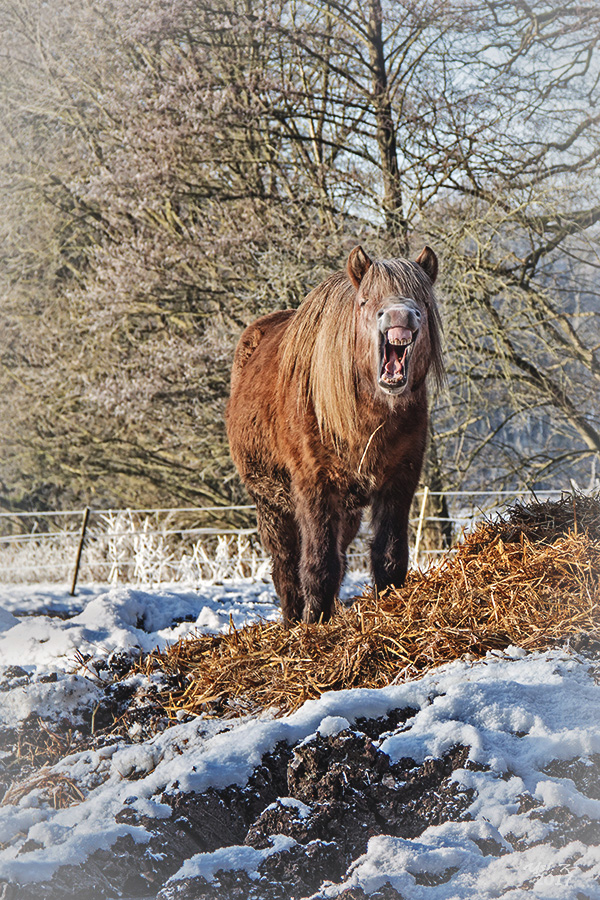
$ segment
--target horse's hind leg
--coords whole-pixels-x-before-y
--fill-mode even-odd
[[[264,549],[272,556],[272,574],[274,586],[281,603],[284,625],[287,627],[301,620],[304,603],[299,574],[300,556],[300,545],[297,525],[292,514],[264,501],[257,500],[257,515],[259,532]]]

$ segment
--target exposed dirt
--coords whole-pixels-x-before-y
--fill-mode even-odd
[[[417,711],[409,708],[393,710],[383,719],[358,719],[353,729],[328,737],[318,735],[294,747],[281,743],[261,761],[245,787],[234,786],[200,793],[169,793],[160,797],[173,811],[164,819],[142,817],[126,804],[116,816],[118,822],[144,825],[152,837],[147,844],[136,844],[131,837],[121,838],[108,850],[97,850],[82,866],[63,866],[48,883],[21,886],[0,882],[0,900],[135,900],[293,900],[318,895],[324,881],[341,881],[351,864],[365,851],[370,837],[383,834],[409,838],[418,837],[428,826],[467,819],[472,793],[460,789],[450,777],[455,769],[474,766],[467,759],[469,749],[458,745],[440,759],[428,759],[420,766],[407,757],[393,764],[378,746],[381,739],[400,730]],[[142,740],[171,724],[164,711],[164,696],[173,686],[166,681],[148,685],[139,675],[127,675],[126,658],[116,657],[102,671],[106,678],[113,667],[114,682],[106,682],[100,705],[80,723],[46,723],[32,716],[17,730],[0,735],[5,754],[0,760],[0,795],[15,788],[16,776],[21,782],[40,774],[40,765],[49,765],[68,754],[85,748]],[[275,836],[290,838],[288,848],[266,855],[255,872],[219,870],[212,881],[197,876],[166,884],[191,856],[241,844],[262,851],[272,849]],[[522,794],[520,810],[550,825],[549,844],[559,849],[575,838],[587,845],[600,845],[600,823],[559,808],[546,809],[528,794]],[[554,761],[546,770],[547,776],[570,779],[587,798],[600,800],[600,754],[587,760]],[[55,803],[66,806],[78,801],[75,784],[47,782]],[[581,641],[577,648],[590,660],[590,672],[598,665],[597,644]],[[400,896],[389,884],[370,896],[375,900],[396,900]],[[484,855],[502,855],[505,849],[489,840],[479,847]],[[344,900],[364,900],[364,891],[356,887],[339,895]],[[28,677],[17,668],[3,674],[13,684]],[[509,834],[508,840],[517,851],[530,845]],[[21,857],[40,846],[31,840],[20,849]],[[134,797],[135,773],[129,774]]]
[[[82,670],[102,688],[100,700],[92,711],[86,710],[80,715],[51,720],[32,713],[15,728],[0,728],[0,803],[7,802],[10,792],[37,775],[46,766],[51,766],[69,754],[110,745],[116,742],[132,743],[146,740],[166,729],[172,722],[164,710],[170,692],[181,687],[178,676],[164,674],[155,682],[130,673],[137,660],[135,653],[119,652],[93,662],[81,660]],[[0,704],[3,692],[27,685],[31,678],[20,666],[11,666],[4,670],[0,682]],[[40,682],[57,682],[56,672],[36,678]],[[68,805],[69,798],[56,797],[56,805]],[[185,721],[187,717],[181,717],[178,721]]]
[[[0,888],[3,900],[102,900],[106,898],[158,897],[162,900],[189,898],[223,900],[290,900],[314,894],[325,880],[339,880],[355,858],[365,851],[369,838],[382,833],[410,837],[418,836],[428,825],[463,818],[472,797],[448,780],[453,770],[464,765],[468,750],[458,746],[441,759],[429,759],[421,766],[406,758],[393,765],[374,743],[381,735],[397,730],[415,711],[408,709],[393,712],[386,719],[361,721],[356,729],[328,737],[319,736],[294,748],[282,743],[265,757],[245,787],[230,786],[224,790],[163,795],[162,800],[173,808],[169,819],[140,818],[132,808],[124,807],[117,817],[118,821],[144,824],[153,836],[147,845],[136,845],[130,837],[119,840],[109,851],[96,851],[83,866],[65,866],[59,870],[48,884]],[[220,871],[212,883],[198,877],[163,886],[189,856],[243,843],[257,849],[269,848],[275,835],[285,835],[296,841],[290,848],[268,856],[259,866],[259,878],[252,878],[245,872]],[[25,844],[21,853],[36,849]],[[398,896],[393,891],[378,896]]]
[[[136,844],[130,836],[117,841],[110,849],[95,851],[82,866],[62,866],[49,882],[21,886],[0,882],[0,900],[185,900],[299,900],[310,896],[318,900],[324,881],[342,881],[350,865],[365,851],[370,837],[383,834],[409,838],[419,837],[428,826],[467,819],[472,796],[451,780],[454,769],[474,766],[468,760],[468,748],[457,746],[440,759],[428,759],[420,766],[407,757],[393,764],[378,746],[381,739],[405,728],[415,709],[394,709],[383,719],[358,719],[353,729],[328,737],[318,735],[293,747],[282,743],[264,757],[246,785],[195,793],[168,793],[159,798],[171,807],[171,815],[164,819],[140,817],[128,804],[115,816],[118,822],[144,825],[152,837],[147,844]],[[142,740],[169,725],[162,703],[169,684],[143,685],[138,676],[126,677],[106,685],[101,706],[76,726],[67,722],[44,723],[33,716],[12,734],[12,751],[0,759],[0,795],[4,786],[40,773],[40,759],[49,764],[78,749]],[[211,882],[199,876],[166,883],[190,856],[242,844],[260,851],[272,850],[275,836],[289,838],[288,848],[266,855],[253,874],[242,870],[219,870]],[[559,849],[575,839],[589,846],[600,844],[600,823],[560,807],[547,809],[527,793],[522,794],[520,811],[549,825],[548,845]],[[586,798],[600,800],[600,754],[585,760],[553,761],[544,771],[551,778],[570,779]],[[47,787],[64,806],[78,801],[67,783]],[[577,649],[589,658],[591,673],[598,667],[597,645],[581,641]],[[369,896],[374,900],[397,900],[401,896],[388,884]],[[482,854],[501,856],[506,850],[493,841],[481,841]],[[365,900],[366,894],[358,887],[340,893],[341,900]],[[516,851],[532,846],[509,834],[508,841]],[[40,846],[31,840],[21,847],[20,857]],[[432,875],[417,875],[417,883],[430,884]],[[12,680],[26,677],[17,670],[4,674]],[[115,660],[115,676],[125,660]],[[135,796],[135,775],[128,776]],[[435,877],[452,878],[451,870]]]

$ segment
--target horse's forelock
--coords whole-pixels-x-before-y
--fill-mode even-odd
[[[431,283],[424,271],[417,263],[402,259],[376,260],[366,274],[363,284],[365,294],[375,286],[382,296],[395,294],[406,297],[411,296],[429,305],[433,297]]]

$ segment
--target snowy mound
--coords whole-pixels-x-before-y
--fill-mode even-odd
[[[514,897],[571,898],[598,896],[600,873],[600,689],[593,660],[558,650],[529,654],[513,648],[475,663],[459,660],[411,682],[382,688],[329,692],[282,719],[268,716],[225,721],[198,717],[167,718],[169,684],[162,675],[133,674],[118,678],[118,651],[176,639],[184,630],[202,629],[201,616],[225,623],[231,606],[242,610],[242,588],[233,599],[117,591],[86,599],[63,620],[36,606],[37,615],[23,616],[25,599],[6,598],[1,605],[19,617],[1,635],[0,770],[4,796],[0,810],[0,887],[3,896],[28,900],[94,897],[231,898],[351,897],[470,898]],[[73,649],[101,644],[105,650],[106,668],[73,671]],[[255,590],[249,594],[248,618],[275,604]],[[121,731],[104,727],[119,708],[124,713]],[[26,760],[27,746],[36,747],[37,759]],[[48,735],[42,760],[39,734]],[[159,698],[150,716],[147,697]]]

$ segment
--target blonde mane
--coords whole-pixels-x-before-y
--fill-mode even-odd
[[[338,443],[359,428],[358,375],[355,356],[356,326],[356,290],[345,272],[338,272],[328,278],[308,294],[290,321],[281,343],[279,376],[281,389],[286,390],[295,385],[298,401],[305,410],[312,403],[322,437],[326,436]],[[423,301],[428,309],[432,365],[438,381],[443,377],[439,316],[428,277],[418,264],[403,259],[374,261],[364,277],[365,293],[376,282],[377,288],[385,293],[412,296]]]

